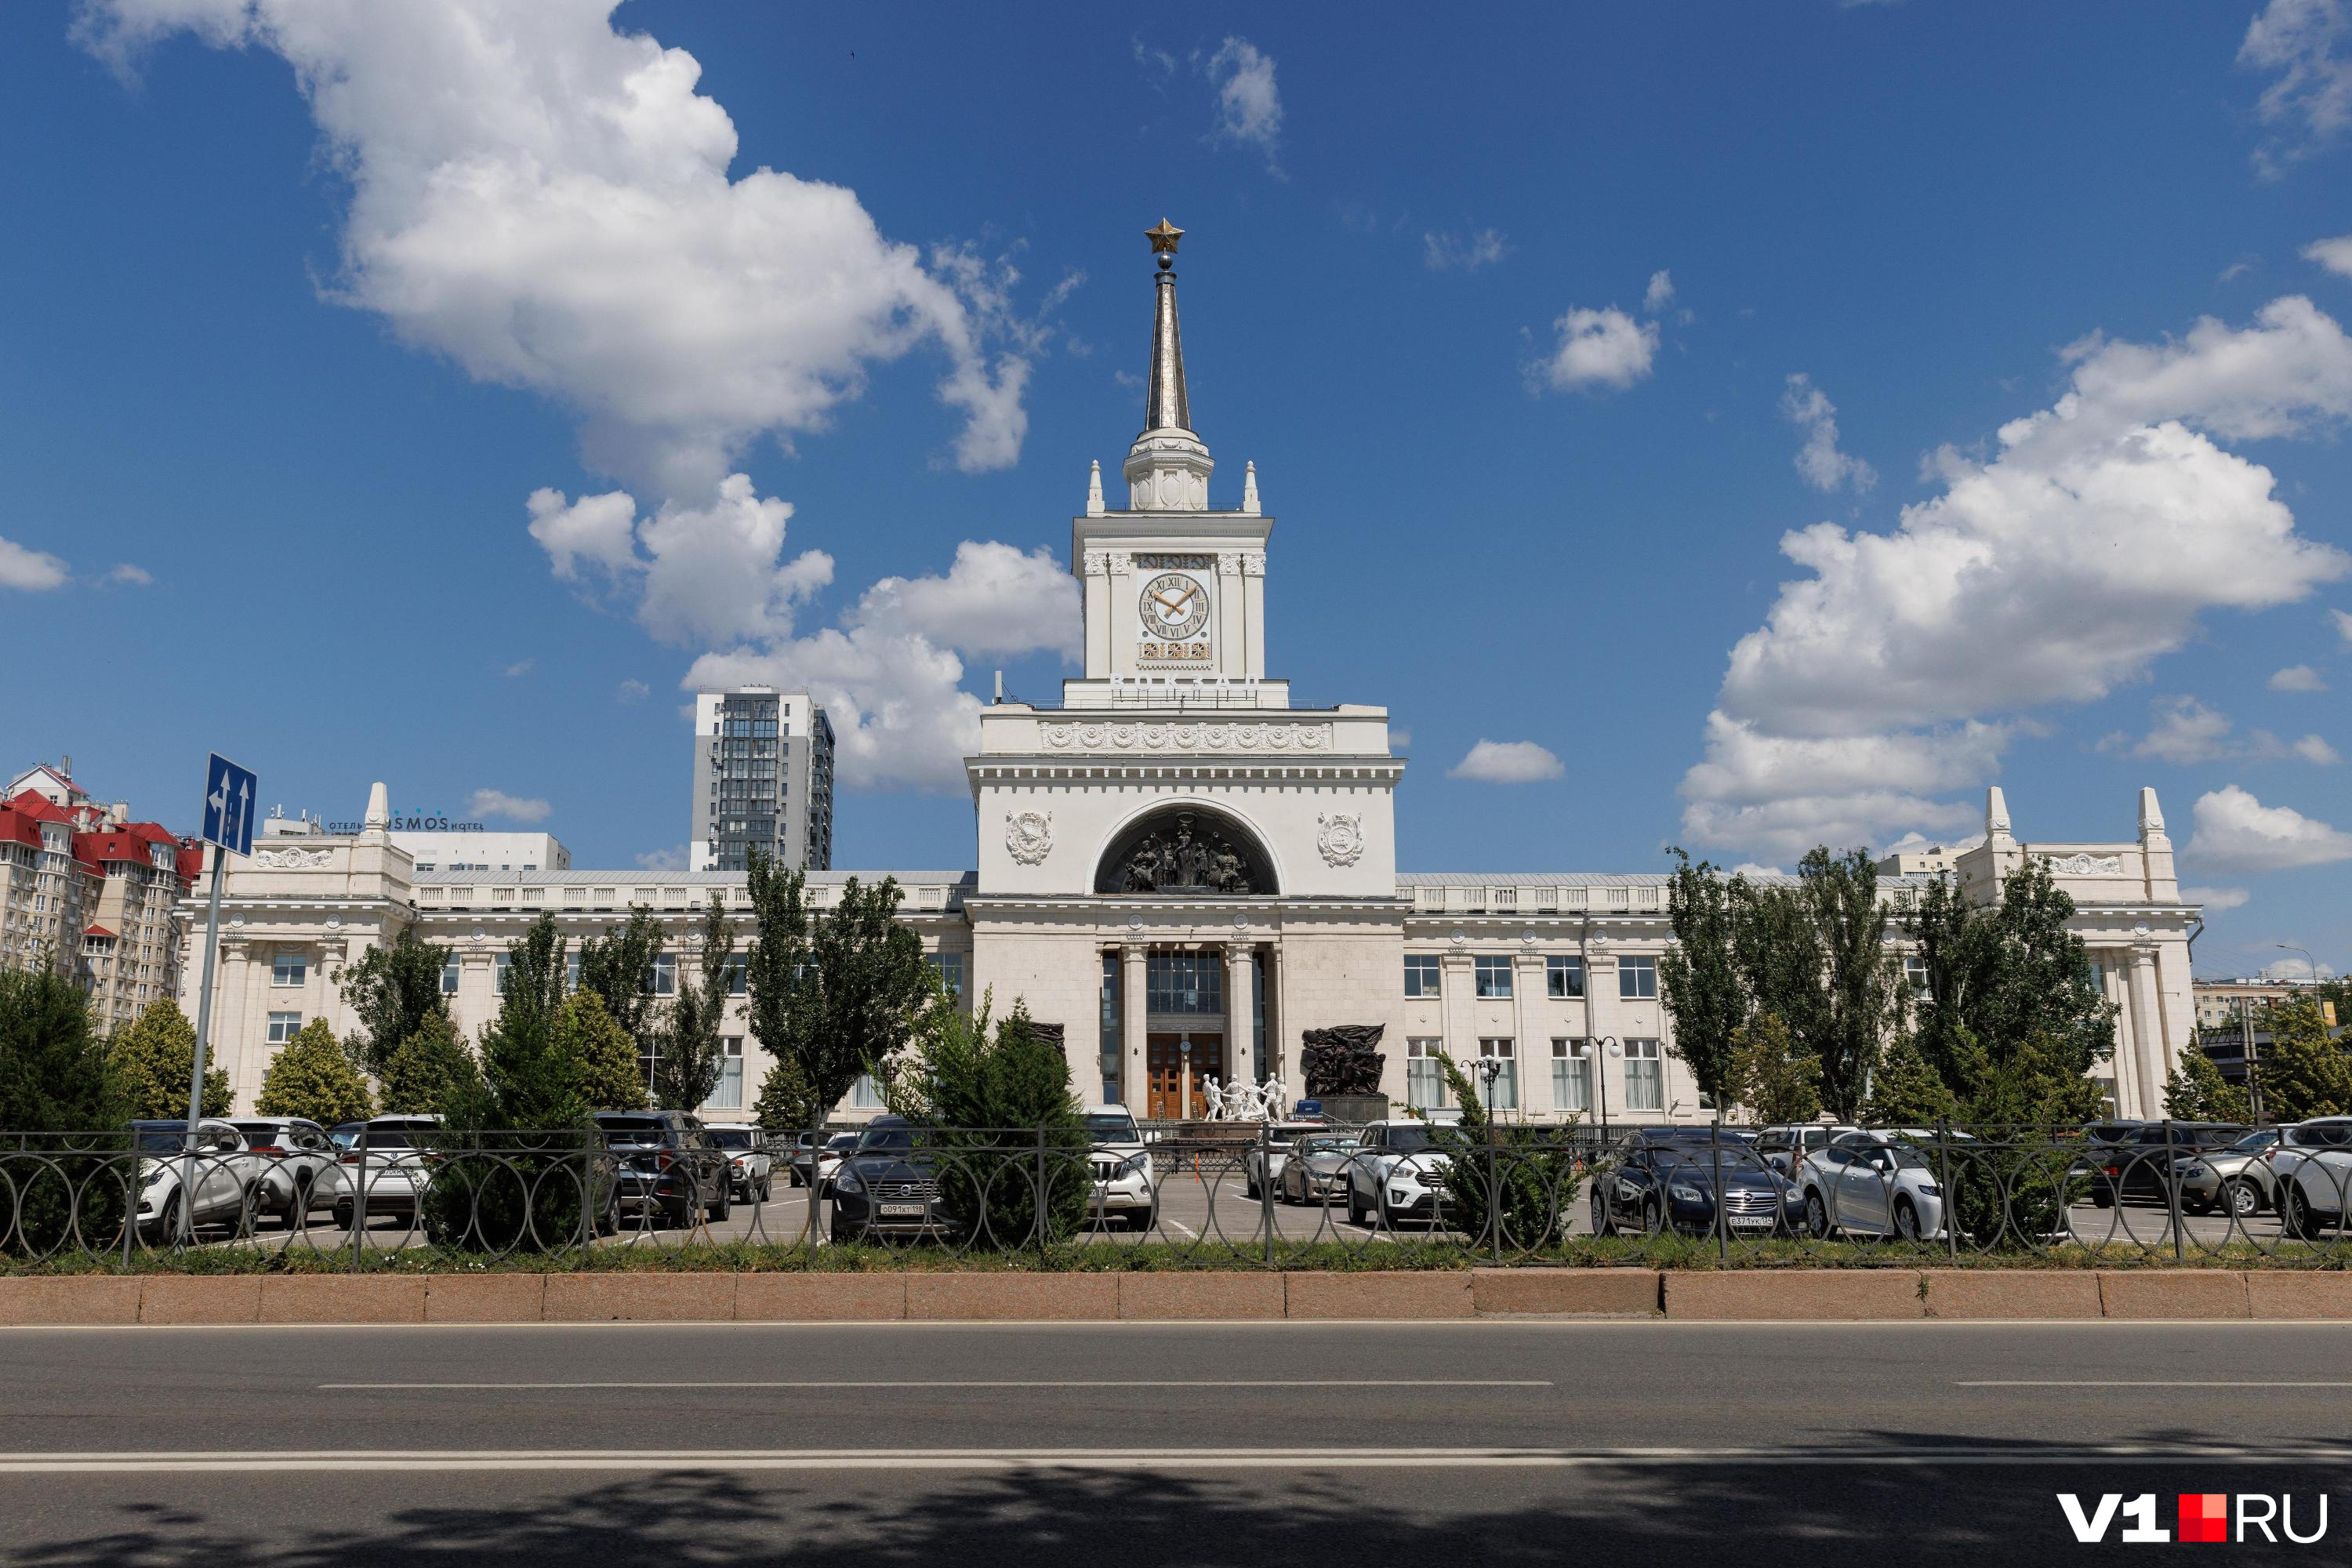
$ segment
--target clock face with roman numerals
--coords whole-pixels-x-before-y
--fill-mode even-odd
[[[1143,633],[1146,637],[1177,639],[1192,637],[1204,626],[1209,616],[1208,593],[1198,579],[1181,572],[1170,572],[1153,577],[1145,584],[1139,604]]]

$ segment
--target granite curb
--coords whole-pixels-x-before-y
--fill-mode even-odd
[[[1914,1321],[2352,1321],[2352,1272],[2208,1269],[2082,1270],[1909,1269],[1664,1271],[1643,1268],[1475,1268],[1451,1271],[1034,1273],[688,1273],[62,1276],[0,1277],[0,1326],[606,1322],[684,1322],[1444,1321],[1601,1318],[1717,1322]]]

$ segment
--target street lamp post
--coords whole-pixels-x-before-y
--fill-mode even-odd
[[[1190,1057],[1193,1048],[1188,1034],[1180,1038],[1178,1049],[1180,1054],[1180,1120],[1190,1121],[1190,1099],[1192,1077],[1190,1067]]]

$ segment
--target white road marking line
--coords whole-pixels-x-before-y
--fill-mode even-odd
[[[1917,1450],[1657,1447],[1614,1449],[1420,1448],[1353,1449],[1069,1449],[678,1450],[675,1449],[234,1451],[160,1454],[89,1452],[36,1453],[0,1457],[0,1476],[69,1473],[375,1472],[937,1470],[1014,1471],[1042,1469],[1096,1471],[1453,1468],[1608,1468],[1735,1463],[1792,1468],[1921,1468],[1962,1465],[2043,1468],[2053,1463],[2206,1464],[2345,1463],[2352,1460],[2352,1446],[2243,1447],[2115,1445],[2057,1448],[1994,1446]]]
[[[1250,1380],[1108,1380],[708,1381],[429,1383],[336,1383],[315,1385],[320,1391],[420,1391],[675,1390],[707,1389],[790,1390],[1226,1389],[1291,1388],[1549,1388],[1557,1385],[1549,1380],[1478,1380],[1254,1379]]]
[[[1956,1382],[1955,1386],[1968,1388],[2158,1388],[2219,1389],[2250,1388],[2265,1389],[2352,1389],[2352,1381],[2168,1380],[1979,1380]]]

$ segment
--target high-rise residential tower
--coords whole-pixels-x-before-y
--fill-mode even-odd
[[[824,710],[805,693],[780,693],[772,687],[749,686],[698,694],[694,740],[694,792],[688,867],[695,870],[746,870],[750,850],[768,851],[783,868],[830,869],[833,818],[834,734]]]

